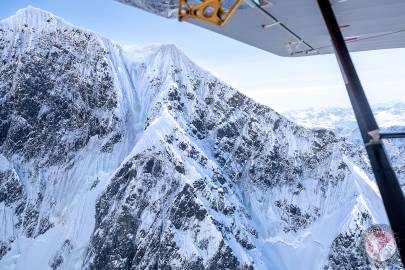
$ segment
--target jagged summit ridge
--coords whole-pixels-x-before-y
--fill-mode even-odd
[[[44,28],[56,28],[62,25],[66,25],[73,26],[67,22],[63,19],[49,12],[42,9],[31,6],[27,6],[26,8],[23,8],[17,11],[15,15],[8,18],[0,21],[0,25],[4,27],[10,27],[14,29],[22,29],[27,27]]]

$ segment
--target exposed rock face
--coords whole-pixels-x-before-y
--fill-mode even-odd
[[[2,99],[0,110],[0,142],[1,152],[7,155],[19,154],[27,160],[39,157],[47,163],[67,162],[74,152],[84,147],[92,136],[104,137],[115,129],[117,120],[114,116],[113,111],[117,104],[116,94],[113,90],[113,79],[111,75],[111,68],[107,61],[107,49],[101,45],[97,37],[89,33],[73,28],[60,28],[57,19],[50,16],[44,23],[41,28],[37,28],[34,22],[26,21],[21,28],[15,27],[5,27],[1,29],[0,43],[2,64],[0,76],[0,95]]]
[[[347,254],[356,244],[347,247],[342,238],[352,237],[357,244],[360,236],[349,234],[354,225],[365,227],[364,215],[368,223],[385,222],[384,212],[364,157],[347,142],[330,131],[322,129],[312,130],[298,126],[272,110],[251,100],[199,68],[173,46],[150,47],[140,52],[127,52],[104,38],[69,25],[51,14],[31,7],[0,23],[0,56],[5,65],[0,67],[0,162],[0,220],[6,220],[8,225],[0,228],[0,269],[23,269],[26,264],[40,269],[319,269],[325,266],[333,269],[340,258],[349,260],[347,267],[369,267],[368,262],[358,257],[353,262]]]

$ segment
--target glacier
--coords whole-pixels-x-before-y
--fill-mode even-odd
[[[135,50],[115,43],[93,32],[81,29],[48,12],[28,6],[7,19],[0,21],[0,173],[0,269],[305,269],[370,269],[370,263],[361,251],[361,233],[373,223],[387,223],[382,203],[365,154],[347,140],[324,128],[308,128],[298,125],[269,108],[253,101],[202,69],[173,45],[157,45]],[[394,267],[402,269],[398,258]]]

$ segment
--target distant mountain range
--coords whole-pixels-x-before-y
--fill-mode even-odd
[[[337,108],[310,109],[290,111],[284,114],[292,120],[306,127],[313,128],[326,128],[334,131],[339,135],[348,139],[362,150],[364,149],[363,143],[351,108]],[[405,132],[405,103],[385,103],[372,106],[375,115],[382,132]],[[390,139],[384,141],[387,152],[396,171],[401,181],[405,192],[405,139]]]

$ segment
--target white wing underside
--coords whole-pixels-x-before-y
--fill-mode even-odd
[[[250,1],[246,0],[233,15],[225,26],[219,26],[196,20],[187,20],[189,22],[264,50],[282,56],[300,56],[333,53],[332,44],[317,4],[316,0],[288,0]],[[405,1],[401,0],[335,0],[331,2],[335,13],[350,51],[362,51],[405,47]],[[178,0],[166,0],[162,1],[152,0],[116,0],[131,5],[168,18],[177,18]],[[196,0],[194,4],[200,1]]]

